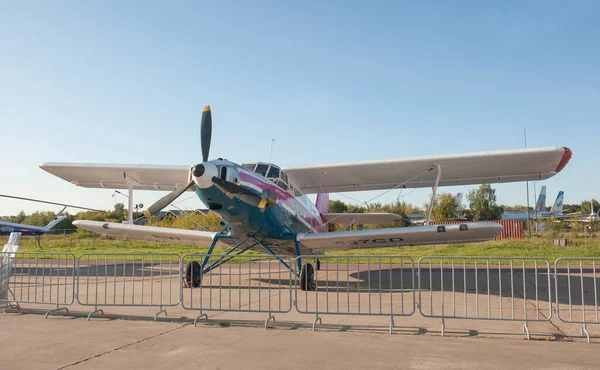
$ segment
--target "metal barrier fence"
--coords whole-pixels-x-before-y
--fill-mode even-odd
[[[550,321],[552,313],[550,267],[549,261],[543,258],[495,257],[441,257],[427,256],[419,259],[418,264],[419,290],[419,311],[425,317],[442,319],[442,336],[445,329],[445,319],[467,319],[524,321],[523,330],[530,340],[529,321]]]
[[[189,310],[199,310],[199,314],[194,321],[194,325],[201,318],[207,319],[206,311],[221,311],[267,313],[268,317],[265,323],[265,329],[270,321],[275,321],[273,313],[285,313],[291,311],[292,291],[295,281],[292,277],[292,272],[279,261],[292,266],[292,259],[288,257],[278,257],[267,255],[246,255],[234,258],[230,255],[219,255],[190,254],[182,256],[181,274],[191,287],[181,291],[181,303],[183,308]]]
[[[180,271],[180,257],[175,254],[93,254],[89,253],[81,255],[78,259],[78,270],[77,301],[81,306],[94,306],[94,311],[88,314],[88,320],[96,313],[105,313],[98,307],[116,306],[158,307],[159,311],[155,314],[155,321],[160,313],[167,314],[163,307],[176,306],[180,303],[181,278]]]
[[[69,305],[73,303],[75,298],[75,258],[73,254],[67,253],[23,252],[1,252],[2,269],[0,286],[4,289],[0,302],[7,304],[14,308],[20,308],[20,303],[53,305],[57,308],[46,312],[46,317],[51,313],[65,310],[68,314],[68,308],[59,306]]]
[[[390,317],[390,334],[393,330],[395,316],[410,316],[414,314],[416,305],[415,295],[414,260],[409,256],[300,256],[301,262],[312,265],[314,270],[314,290],[300,290],[301,284],[310,285],[308,281],[303,282],[300,279],[309,279],[307,274],[303,274],[296,284],[295,295],[295,303],[297,311],[304,314],[314,314],[313,331],[317,322],[322,323],[320,316],[325,314],[340,315],[362,315]]]
[[[560,258],[555,261],[554,267],[555,277],[555,300],[557,317],[563,322],[568,323],[576,323],[582,325],[581,334],[586,336],[588,343],[590,343],[590,335],[587,329],[587,324],[600,324],[598,300],[600,282],[598,280],[600,276],[597,272],[597,264],[600,263],[600,258]]]

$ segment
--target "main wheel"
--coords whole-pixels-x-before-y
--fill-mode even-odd
[[[315,288],[314,273],[314,269],[312,265],[313,264],[307,263],[302,267],[300,275],[300,289],[303,291],[314,290]]]
[[[200,286],[202,279],[202,268],[199,262],[193,261],[187,264],[184,276],[184,287],[196,287]]]

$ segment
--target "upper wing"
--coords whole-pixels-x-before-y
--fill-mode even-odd
[[[441,165],[441,174],[440,186],[539,180],[546,179],[561,171],[573,154],[570,149],[563,147],[529,149],[497,151],[449,155],[416,157],[400,159],[317,165],[293,166],[285,169],[287,174],[304,193],[335,192],[388,189],[397,187],[416,188],[433,186],[436,178],[436,171],[432,169],[437,165]]]
[[[77,220],[72,224],[83,229],[107,236],[114,237],[124,237],[130,239],[175,243],[206,246],[211,244],[213,238],[216,233],[212,232],[148,226],[144,226],[129,224],[115,223],[96,221]]]
[[[149,190],[163,190],[170,191],[185,186],[189,183],[190,166],[133,165],[94,164],[60,163],[45,163],[39,166],[44,170],[78,186],[94,188],[128,189],[127,182],[130,183],[133,189]]]
[[[400,215],[391,213],[322,213],[321,215],[325,222],[340,224],[347,224],[351,223],[364,224],[377,224],[382,225],[387,224],[391,224],[395,222],[399,222],[403,219]]]
[[[483,222],[479,223],[473,223],[433,226],[427,226],[365,230],[338,232],[331,232],[304,234],[298,234],[298,241],[305,246],[312,249],[344,249],[411,246],[458,243],[478,242],[493,239],[502,231],[502,225],[491,222]]]

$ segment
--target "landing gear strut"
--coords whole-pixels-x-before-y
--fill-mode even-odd
[[[195,287],[199,287],[201,283],[202,279],[202,268],[199,262],[195,261],[192,261],[187,264],[185,271],[183,285],[187,288]]]
[[[302,267],[300,275],[300,289],[303,291],[315,290],[316,286],[314,276],[315,276],[314,271],[314,267],[309,262]]]

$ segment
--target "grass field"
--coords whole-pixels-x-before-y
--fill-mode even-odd
[[[547,258],[552,264],[558,257],[600,257],[600,238],[576,239],[568,239],[568,246],[553,246],[551,238],[538,236],[534,238],[533,249],[531,239],[527,239],[500,241],[493,241],[482,243],[413,247],[361,249],[342,251],[326,251],[325,255],[334,255],[347,256],[349,260],[355,260],[355,256],[393,256],[397,255],[410,256],[416,261],[423,256],[481,256],[504,257],[538,257]],[[104,254],[123,253],[171,253],[180,255],[191,254],[201,254],[207,252],[207,246],[201,247],[176,244],[146,242],[142,241],[129,241],[109,239],[88,233],[79,232],[68,235],[44,235],[41,240],[42,249],[39,248],[35,239],[31,237],[22,237],[20,252],[67,252],[79,256],[85,253],[100,253]],[[223,253],[227,250],[216,248],[214,254]],[[7,237],[1,237],[0,242],[3,246],[6,242]],[[258,252],[247,252],[257,254]]]

